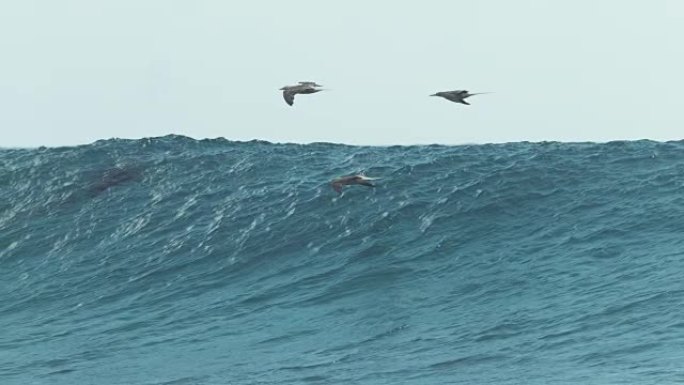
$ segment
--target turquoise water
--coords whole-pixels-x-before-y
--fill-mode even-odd
[[[111,140],[70,148],[0,150],[0,384],[660,384],[684,382],[684,142],[615,142],[604,144],[521,143],[494,145],[385,147],[356,147],[328,144],[293,145],[168,137],[138,140]],[[333,177],[358,172],[382,178],[375,189],[352,185],[339,196],[327,184]]]

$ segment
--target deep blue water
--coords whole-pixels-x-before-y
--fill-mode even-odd
[[[684,382],[684,142],[540,143],[452,146],[356,147],[328,144],[296,145],[192,139],[170,136],[156,139],[102,141],[80,147],[0,150],[0,384],[327,384],[667,384]],[[339,197],[327,183],[336,176],[358,172],[382,178],[375,189],[352,185]]]

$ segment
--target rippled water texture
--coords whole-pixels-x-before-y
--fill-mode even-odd
[[[136,141],[110,140],[72,148],[0,150],[0,384],[496,384],[660,384],[684,382],[684,142],[616,142],[604,144],[523,143],[499,145],[387,147],[352,147],[332,144],[286,145],[257,142],[241,143],[170,136]],[[327,183],[336,176],[358,172],[381,178],[376,189],[353,185],[338,196]]]

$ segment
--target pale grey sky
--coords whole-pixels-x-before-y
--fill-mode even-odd
[[[200,138],[220,136],[235,140],[255,139],[302,142],[325,141],[359,144],[474,143],[530,140],[599,141],[647,138],[660,140],[684,138],[684,111],[681,91],[684,87],[684,0],[424,0],[420,1],[322,0],[192,0],[9,0],[0,2],[0,104],[1,147],[78,144],[111,137],[136,138],[174,133]],[[303,80],[318,81],[331,91],[298,97],[294,107],[286,106],[277,88]],[[471,98],[470,107],[427,96],[433,92],[453,89],[496,92]]]

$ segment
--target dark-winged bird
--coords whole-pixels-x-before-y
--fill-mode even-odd
[[[378,178],[372,178],[362,175],[348,175],[350,176],[345,176],[335,179],[331,183],[332,188],[337,192],[341,193],[344,186],[347,185],[361,185],[369,187],[375,187],[375,184],[372,183],[373,180],[380,179]]]
[[[300,94],[310,94],[322,91],[323,89],[317,88],[322,86],[314,82],[300,82],[297,85],[285,86],[279,89],[283,91],[283,97],[287,104],[291,106],[294,104],[295,95]]]
[[[467,105],[471,105],[464,100],[474,95],[489,93],[488,92],[474,93],[470,93],[465,90],[456,90],[450,91],[438,92],[429,96],[436,96],[441,97],[453,102],[457,103],[461,103]]]

